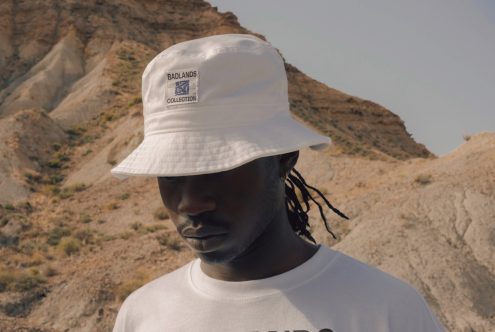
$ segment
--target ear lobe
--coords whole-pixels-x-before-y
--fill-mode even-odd
[[[280,174],[279,174],[281,178],[285,178],[294,167],[296,165],[299,155],[299,151],[294,151],[289,153],[283,154],[279,156]]]

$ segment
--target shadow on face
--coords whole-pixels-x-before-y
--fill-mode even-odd
[[[283,178],[294,165],[298,154],[295,152],[290,154],[260,158],[228,171],[201,175],[172,177],[158,177],[158,184],[162,200],[177,230],[192,250],[203,260],[214,263],[224,263],[234,259],[245,251],[263,232],[269,223],[285,211],[284,199],[285,195]]]

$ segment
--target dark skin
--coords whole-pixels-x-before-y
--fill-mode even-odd
[[[201,267],[204,273],[213,278],[228,281],[242,281],[266,278],[286,272],[307,261],[317,250],[317,246],[305,241],[295,234],[291,227],[287,216],[284,199],[285,195],[284,178],[296,163],[299,155],[297,151],[281,155],[257,159],[232,170],[211,174],[177,177],[158,177],[158,183],[162,200],[179,233],[195,253],[201,260]]]

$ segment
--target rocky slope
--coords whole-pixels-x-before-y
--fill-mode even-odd
[[[219,13],[207,3],[199,0],[164,1],[98,0],[84,2],[48,0],[43,2],[27,1],[8,1],[0,3],[0,253],[0,331],[110,331],[120,303],[130,291],[147,281],[183,264],[192,257],[175,234],[161,206],[154,179],[129,179],[121,182],[110,177],[109,170],[142,140],[142,107],[140,95],[140,76],[145,65],[157,53],[176,42],[207,35],[226,33],[251,33],[240,26],[232,13]],[[410,281],[421,291],[450,330],[490,330],[495,328],[493,302],[495,278],[493,250],[495,213],[493,209],[495,178],[493,165],[495,146],[494,134],[487,133],[475,137],[450,155],[437,159],[422,145],[413,141],[399,117],[375,103],[344,94],[313,80],[287,63],[291,111],[301,120],[331,136],[336,144],[322,155],[303,151],[299,166],[309,180],[319,185],[351,218],[350,222],[333,222],[340,239],[334,241],[329,238],[314,215],[314,232],[319,240]]]
[[[308,181],[312,180],[328,190],[337,204],[352,217],[350,222],[333,222],[340,237],[338,241],[334,241],[326,235],[322,223],[314,222],[319,239],[352,256],[376,266],[414,284],[423,294],[441,318],[449,331],[492,331],[495,326],[495,235],[495,133],[483,133],[475,136],[450,154],[434,160],[414,159],[404,162],[364,161],[360,159],[345,157],[323,161],[321,157],[309,152],[303,155],[302,171],[309,175]],[[311,171],[319,164],[317,172]]]
[[[94,1],[82,2],[52,0],[43,2],[23,1],[8,1],[0,4],[0,49],[0,119],[5,119],[21,110],[36,108],[49,115],[53,122],[66,130],[76,127],[103,127],[106,123],[119,117],[132,118],[129,110],[133,104],[139,104],[139,78],[146,63],[160,51],[177,42],[207,35],[226,33],[250,33],[239,25],[234,15],[230,13],[221,14],[204,1]],[[343,94],[311,79],[288,64],[291,105],[295,114],[333,137],[336,143],[336,153],[342,152],[382,158],[389,157],[403,159],[432,156],[423,146],[414,142],[397,116],[376,104]],[[19,200],[25,198],[26,185],[18,180],[0,183],[0,191],[8,193],[0,198],[0,202],[12,199]],[[6,160],[0,160],[0,166],[5,178],[14,178],[15,171],[8,168]],[[41,158],[34,171],[42,172],[49,160]],[[5,136],[15,136],[14,129],[6,128]],[[14,162],[27,168],[33,168],[20,160]],[[129,133],[136,134],[139,130],[137,125]]]

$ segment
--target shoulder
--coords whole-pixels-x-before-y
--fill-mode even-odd
[[[332,266],[331,272],[336,278],[340,279],[344,282],[358,286],[358,289],[366,288],[375,293],[393,290],[399,292],[413,295],[417,294],[416,290],[409,284],[373,266],[367,264],[338,251],[338,255]]]
[[[385,315],[389,323],[393,327],[408,326],[414,327],[419,331],[443,331],[442,327],[428,306],[422,295],[411,285],[385,272],[342,253],[338,253],[337,257],[326,272],[326,280],[337,286],[333,290],[341,294],[343,303],[354,304],[351,306],[366,311],[372,310],[378,313]]]
[[[147,317],[155,313],[159,313],[163,314],[170,310],[173,306],[182,297],[189,284],[188,277],[189,269],[192,263],[192,261],[178,269],[162,276],[148,283],[131,293],[124,301],[119,310],[114,328],[114,331],[130,331],[134,330],[134,326],[138,325],[143,317]]]
[[[162,294],[166,293],[170,296],[178,292],[188,284],[188,272],[192,263],[191,262],[175,270],[151,281],[132,292],[125,301],[129,303],[138,303],[144,301],[148,303],[158,297],[162,302],[163,300]]]

